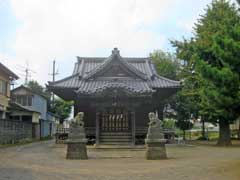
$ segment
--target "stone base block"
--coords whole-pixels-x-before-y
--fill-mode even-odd
[[[67,145],[67,153],[66,158],[69,159],[88,159],[87,152],[86,143],[80,142],[68,142]]]
[[[146,153],[146,159],[149,160],[154,160],[167,159],[167,157],[165,143],[150,143],[145,145],[147,146]]]

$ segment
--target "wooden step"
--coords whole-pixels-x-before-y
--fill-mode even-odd
[[[107,138],[103,139],[100,139],[100,142],[131,142],[132,139],[131,138],[125,139],[116,139]]]
[[[100,136],[130,136],[133,135],[129,132],[102,132],[101,131]]]
[[[108,145],[121,146],[129,146],[133,143],[131,142],[100,142],[100,145]]]
[[[106,136],[100,136],[100,139],[130,139],[133,137],[131,136],[108,136],[104,135]]]
[[[100,144],[109,145],[130,145],[132,142],[132,136],[131,132],[102,132],[100,133],[99,142]]]

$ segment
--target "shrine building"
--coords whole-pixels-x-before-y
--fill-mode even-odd
[[[95,140],[96,144],[134,144],[140,140],[145,138],[148,126],[148,112],[158,112],[158,117],[162,120],[163,108],[163,100],[174,94],[180,87],[180,82],[161,77],[157,73],[151,58],[147,57],[136,57],[132,58],[126,57],[122,57],[118,49],[114,48],[110,57],[78,57],[74,67],[73,74],[61,80],[53,82],[49,82],[48,89],[58,96],[68,101],[74,101],[74,112],[75,116],[79,111],[84,112],[84,119],[87,137]]]

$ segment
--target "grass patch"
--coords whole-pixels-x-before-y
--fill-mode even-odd
[[[28,138],[20,140],[18,141],[20,142],[9,144],[0,144],[0,148],[4,148],[18,146],[24,145],[36,142],[45,141],[52,140],[53,138],[54,137],[46,136],[48,137],[44,137],[40,139],[32,139]]]
[[[11,144],[0,144],[0,148],[4,148],[18,146],[24,145],[39,141],[40,140],[32,139],[22,139],[24,140],[20,140],[19,142]]]

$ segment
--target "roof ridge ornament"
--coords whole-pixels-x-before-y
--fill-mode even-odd
[[[112,55],[120,55],[120,50],[119,52],[118,48],[115,47],[112,51]]]

